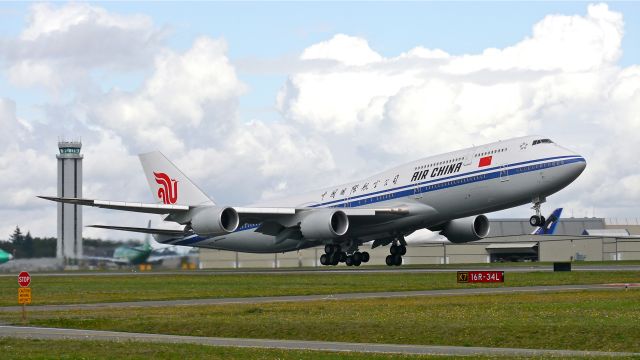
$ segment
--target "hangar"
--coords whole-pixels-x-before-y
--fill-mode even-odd
[[[448,242],[441,242],[410,246],[404,259],[404,264],[436,264],[479,263],[521,261],[593,261],[616,260],[640,260],[640,219],[568,218],[562,218],[557,226],[556,235],[547,236],[518,235],[531,233],[534,228],[529,225],[528,219],[491,219],[491,231],[488,237],[480,241],[463,244],[452,244]],[[319,247],[294,252],[274,254],[252,254],[218,250],[200,249],[200,268],[267,268],[320,266],[318,258],[324,251]],[[364,246],[371,255],[370,265],[385,265],[385,258],[388,254],[388,246],[371,250]]]

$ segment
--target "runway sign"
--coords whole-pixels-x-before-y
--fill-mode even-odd
[[[23,288],[18,288],[18,303],[23,305],[26,304],[30,304],[31,302],[31,288],[21,287]]]
[[[457,283],[477,283],[500,282],[504,282],[504,271],[458,271],[457,274]]]

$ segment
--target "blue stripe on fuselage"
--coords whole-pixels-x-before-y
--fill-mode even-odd
[[[384,194],[385,198],[368,202],[354,206],[359,206],[371,203],[393,199],[405,196],[412,195],[416,187],[420,187],[424,185],[438,183],[438,185],[442,182],[449,180],[466,180],[468,176],[477,174],[482,176],[482,178],[473,180],[465,181],[448,186],[438,186],[436,190],[464,184],[487,180],[495,178],[499,176],[502,171],[504,176],[508,176],[516,173],[529,172],[525,171],[516,172],[515,170],[522,168],[506,169],[505,168],[522,165],[551,160],[555,160],[573,158],[585,162],[584,158],[575,155],[573,156],[562,156],[533,160],[503,165],[502,166],[485,169],[477,170],[465,173],[407,185],[351,197],[347,199],[334,200],[322,203],[311,205],[308,207],[320,207],[343,202],[346,203],[328,207],[346,207],[343,205],[348,205],[364,200],[371,199],[368,197]],[[553,167],[568,164],[569,159],[560,164],[547,167]],[[397,190],[407,189],[411,192],[404,195],[397,195],[406,193],[406,191],[398,191]],[[393,191],[397,191],[396,193],[388,193]],[[433,190],[423,191],[426,192]],[[532,169],[531,171],[538,169]]]

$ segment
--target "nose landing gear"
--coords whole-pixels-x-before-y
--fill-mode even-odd
[[[533,205],[532,209],[535,210],[536,214],[530,217],[529,221],[530,225],[536,227],[543,226],[546,222],[546,221],[545,217],[541,215],[541,204],[545,202],[546,202],[546,198],[542,197],[537,197],[533,199]]]

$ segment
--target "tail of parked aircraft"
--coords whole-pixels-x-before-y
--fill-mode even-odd
[[[194,206],[199,205],[214,205],[214,202],[168,159],[161,152],[156,151],[139,155],[140,160],[146,177],[154,199],[159,203],[168,204],[174,204]]]
[[[148,233],[145,235],[143,247],[145,250],[151,250],[153,247],[151,243],[151,234]],[[149,220],[147,225],[147,229],[151,229],[151,220]]]
[[[563,208],[556,208],[552,213],[546,220],[544,224],[532,232],[532,235],[554,235],[556,227],[561,215]]]

